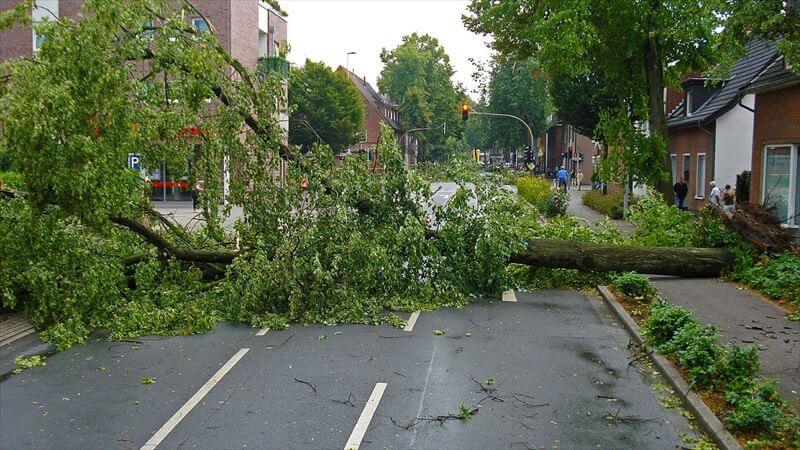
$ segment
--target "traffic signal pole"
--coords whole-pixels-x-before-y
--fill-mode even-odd
[[[535,149],[536,147],[532,131],[526,122],[520,118],[520,117],[508,114],[493,113],[479,112],[472,110],[470,114],[480,115],[500,117],[506,117],[515,119],[522,123],[528,131],[531,145],[531,149]],[[545,148],[545,168],[547,164],[547,148]]]

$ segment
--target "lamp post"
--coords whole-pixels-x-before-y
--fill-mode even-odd
[[[349,51],[351,52],[347,52],[346,57],[346,68],[349,76],[350,71],[349,66],[349,61],[350,55],[353,55],[358,54],[354,51]]]

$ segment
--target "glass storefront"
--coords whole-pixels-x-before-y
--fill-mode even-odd
[[[159,168],[149,173],[148,178],[151,188],[151,193],[150,197],[151,201],[191,201],[191,187],[188,180],[187,174],[189,169],[188,164],[186,168],[183,172],[183,176],[180,176],[172,171],[162,162]]]
[[[800,169],[800,162],[798,162],[797,147],[792,145],[765,146],[764,159],[764,183],[762,193],[762,202],[767,205],[775,207],[775,213],[778,218],[786,221],[788,225],[795,225],[799,222],[795,216],[800,210],[800,203],[798,203],[798,191],[800,184],[798,173]]]

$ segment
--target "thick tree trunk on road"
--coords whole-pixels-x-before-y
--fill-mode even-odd
[[[644,274],[654,274],[687,277],[717,277],[725,270],[733,265],[733,256],[726,249],[698,248],[642,247],[593,244],[571,241],[538,239],[528,241],[527,251],[511,256],[509,262],[539,267],[564,268],[602,272],[634,271]]]

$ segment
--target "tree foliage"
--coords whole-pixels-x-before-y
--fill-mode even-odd
[[[466,98],[453,84],[451,78],[454,73],[449,57],[436,38],[430,36],[414,34],[403,37],[402,43],[390,51],[385,49],[380,53],[384,67],[378,80],[378,85],[381,92],[387,94],[393,101],[398,102],[402,124],[406,129],[437,127],[447,123],[448,134],[460,137],[461,129],[459,114],[459,102]],[[439,128],[431,131],[416,133],[426,148],[427,157],[431,159],[440,159],[444,154],[445,136]]]
[[[500,2],[489,0],[473,0],[469,6],[470,15],[464,17],[465,24],[474,31],[493,35],[495,47],[502,53],[524,57],[534,56],[551,78],[584,76],[600,77],[609,94],[619,102],[608,110],[608,116],[616,119],[627,117],[632,126],[621,137],[635,138],[635,142],[622,139],[615,133],[620,130],[619,121],[604,121],[611,129],[602,131],[602,135],[612,140],[611,144],[623,151],[631,145],[646,145],[653,150],[636,152],[649,155],[651,166],[667,167],[666,144],[667,132],[663,101],[663,87],[667,84],[677,84],[680,76],[690,70],[709,67],[715,60],[715,30],[721,23],[725,2],[721,0],[659,0],[644,2],[629,0],[594,1],[590,0],[511,0]],[[645,134],[637,124],[648,123],[649,134]],[[621,167],[608,171],[618,173]],[[662,173],[651,182],[662,178]]]
[[[306,150],[320,140],[338,152],[348,147],[359,140],[359,134],[363,128],[364,107],[357,89],[345,74],[333,71],[322,63],[307,60],[304,66],[291,69],[289,84],[289,104],[291,108],[289,134],[290,142],[295,145],[300,145]]]

